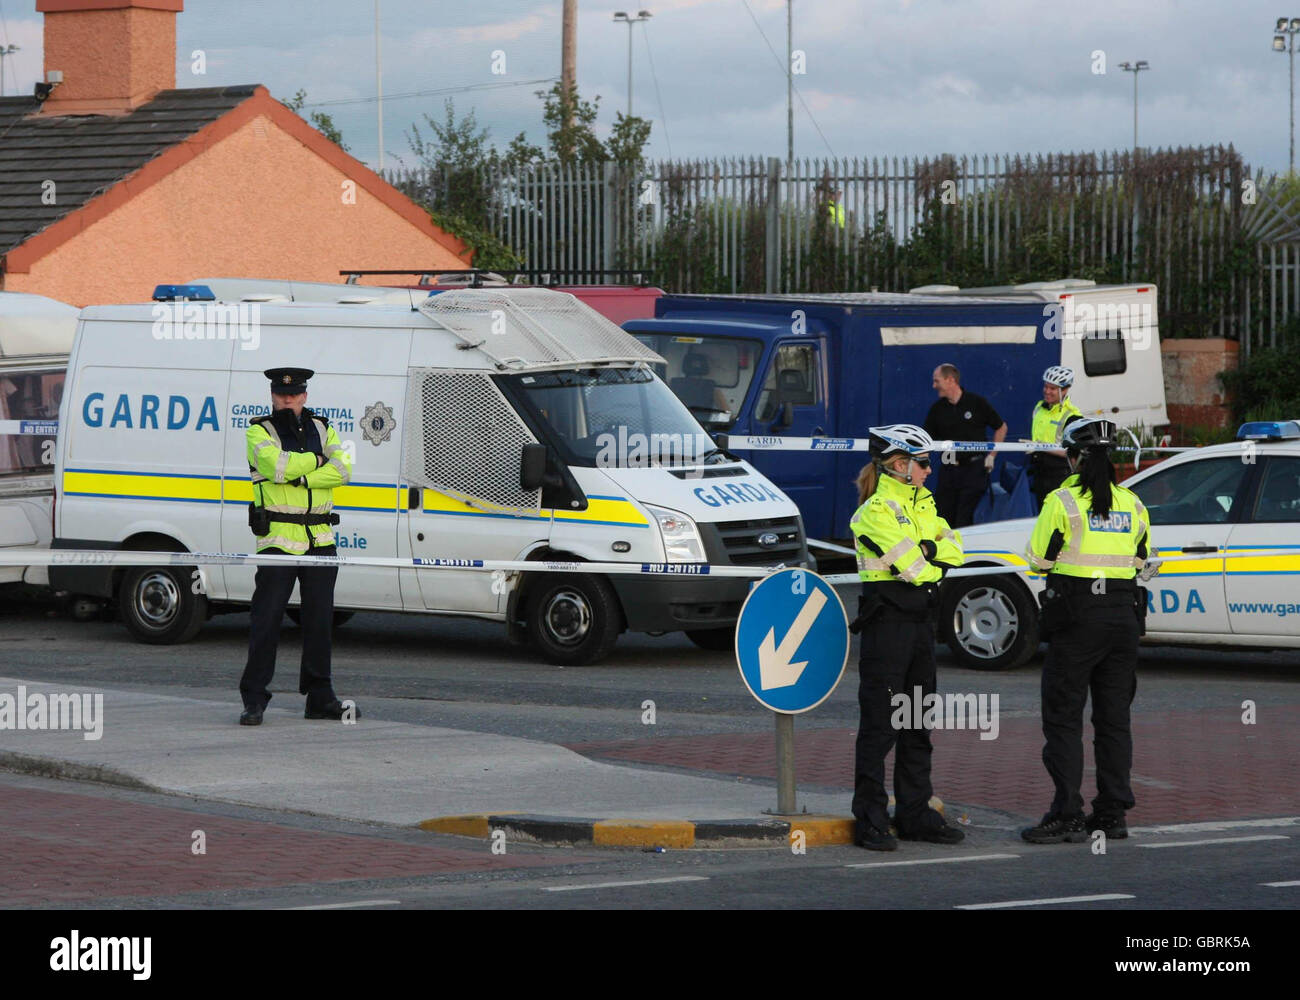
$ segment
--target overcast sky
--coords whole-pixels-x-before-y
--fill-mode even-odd
[[[795,149],[797,157],[1061,152],[1127,148],[1132,144],[1133,78],[1118,63],[1145,58],[1153,67],[1139,79],[1139,141],[1144,147],[1234,142],[1252,166],[1285,171],[1288,158],[1288,57],[1270,50],[1276,16],[1300,11],[1251,0],[794,0],[794,48],[805,53],[806,73],[794,78],[808,110],[795,101]],[[654,120],[650,156],[700,157],[785,154],[785,0],[646,0],[644,8],[612,0],[579,0],[578,83],[583,97],[601,96],[601,127],[627,106],[627,26],[612,21],[612,11],[649,9],[654,17],[633,28],[634,111]],[[375,97],[374,0],[187,0],[178,22],[178,87],[261,83],[282,99],[304,88],[311,103]],[[562,0],[381,0],[386,162],[414,162],[405,133],[426,111],[440,117],[445,96],[400,97],[411,92],[508,84],[559,76]],[[538,84],[454,93],[457,111],[473,110],[501,147],[521,130],[543,145]],[[15,43],[22,50],[4,61],[5,93],[28,92],[41,73],[41,19],[32,0],[0,0],[0,47]],[[369,102],[326,106],[355,155],[373,166],[377,158],[376,104]],[[207,54],[207,76],[191,74],[189,54],[198,48]],[[1105,74],[1093,73],[1097,50],[1105,54]],[[496,52],[504,54],[505,74],[492,73]]]

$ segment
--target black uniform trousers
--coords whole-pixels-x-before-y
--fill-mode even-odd
[[[979,455],[978,460],[953,464],[941,463],[938,467],[937,485],[934,491],[936,510],[953,529],[973,525],[975,509],[988,491],[989,473],[984,464],[984,457]]]
[[[1031,490],[1036,500],[1036,510],[1041,511],[1046,495],[1059,488],[1070,473],[1069,463],[1066,459],[1059,456],[1042,453],[1031,453],[1030,460]]]
[[[877,617],[867,624],[861,633],[859,702],[860,718],[855,751],[855,775],[852,808],[859,830],[865,823],[887,832],[890,824],[885,778],[885,759],[891,749],[895,750],[894,773],[895,813],[897,829],[910,831],[941,823],[941,817],[928,806],[932,793],[930,769],[932,747],[928,728],[895,728],[892,722],[896,709],[890,700],[899,692],[907,695],[909,726],[917,687],[923,697],[936,691],[933,621],[904,620],[888,612],[889,617]]]
[[[303,646],[300,664],[299,693],[306,695],[309,708],[325,707],[336,699],[331,680],[331,647],[335,583],[338,567],[334,565],[315,567],[276,566],[261,565],[256,571],[254,595],[252,601],[248,660],[240,682],[240,692],[246,708],[264,708],[272,697],[268,688],[274,674],[278,641],[284,612],[296,582],[300,585],[300,620]],[[310,549],[308,554],[316,556],[335,556],[336,546]],[[278,548],[267,548],[262,554],[282,555],[289,554]]]
[[[1063,817],[1082,816],[1083,745],[1082,737],[1084,705],[1091,691],[1098,796],[1092,800],[1094,815],[1122,817],[1135,803],[1130,783],[1133,747],[1129,711],[1136,692],[1139,626],[1130,601],[1127,605],[1081,606],[1071,623],[1052,634],[1041,685],[1043,731],[1046,742],[1041,756],[1056,789],[1050,812]]]

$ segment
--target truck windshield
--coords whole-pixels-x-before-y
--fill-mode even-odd
[[[520,404],[539,437],[557,447],[567,464],[582,466],[631,467],[696,464],[716,452],[716,446],[697,421],[647,365],[626,368],[600,368],[506,376],[500,379]]]
[[[664,358],[667,364],[653,366],[673,392],[707,428],[713,431],[725,430],[734,424],[752,380],[763,349],[762,341],[718,336],[696,336],[649,333],[632,333],[636,338]]]

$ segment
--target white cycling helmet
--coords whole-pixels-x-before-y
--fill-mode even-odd
[[[869,452],[875,460],[882,461],[896,454],[906,454],[910,456],[924,455],[934,449],[934,443],[929,434],[922,428],[912,424],[899,423],[869,429]]]
[[[1046,369],[1041,380],[1045,383],[1065,389],[1071,388],[1074,378],[1074,373],[1072,369],[1064,366],[1051,366]]]

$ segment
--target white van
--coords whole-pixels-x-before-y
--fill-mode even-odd
[[[1069,397],[1086,416],[1104,416],[1123,428],[1143,427],[1148,430],[1168,422],[1158,324],[1157,291],[1155,284],[1099,285],[1089,279],[1065,279],[1016,285],[965,288],[949,285],[933,285],[910,289],[913,294],[977,296],[1032,299],[1059,310],[1055,334],[1062,339],[1061,365],[1072,368],[1076,376]]]
[[[0,548],[48,547],[51,539],[51,514],[57,418],[63,390],[65,370],[76,329],[78,310],[74,307],[39,295],[0,291]],[[0,566],[0,583],[46,584],[46,567]]]
[[[721,453],[650,366],[659,356],[567,293],[536,289],[459,290],[397,302],[278,304],[243,285],[239,302],[192,301],[206,291],[184,286],[167,291],[191,299],[84,309],[68,371],[56,468],[55,548],[248,552],[254,543],[246,519],[251,494],[244,430],[271,405],[264,369],[288,365],[314,369],[307,406],[330,421],[355,457],[350,483],[334,492],[339,554],[405,558],[601,561],[666,564],[663,575],[521,574],[344,566],[336,580],[336,608],[474,616],[505,622],[512,638],[529,638],[552,663],[590,663],[605,655],[621,631],[683,631],[706,648],[729,648],[748,580],[672,574],[672,564],[811,565],[796,506],[749,465]],[[208,565],[198,594],[186,569],[64,565],[51,567],[51,584],[62,591],[115,599],[125,623],[141,642],[168,643],[188,640],[212,611],[241,608],[252,600],[253,567]],[[647,440],[684,445],[658,463],[647,461]]]

